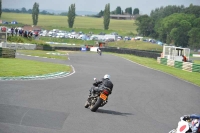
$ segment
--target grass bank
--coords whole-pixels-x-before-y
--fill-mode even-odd
[[[150,51],[157,51],[162,52],[162,46],[158,45],[159,44],[155,44],[148,42],[147,42],[136,40],[127,41],[121,40],[122,41],[110,42],[108,43],[107,46],[112,47],[126,48],[131,49],[147,50]]]
[[[127,59],[128,59],[137,63],[154,69],[159,70],[166,73],[170,74],[181,79],[185,80],[194,84],[200,87],[200,73],[194,72],[190,72],[182,70],[175,68],[160,64],[157,63],[157,60],[151,58],[147,58],[130,55],[120,54],[113,54]]]
[[[33,76],[40,75],[57,72],[71,72],[72,70],[70,66],[68,66],[60,64],[56,64],[43,62],[27,60],[22,59],[0,58],[0,77],[9,77],[26,76]]]

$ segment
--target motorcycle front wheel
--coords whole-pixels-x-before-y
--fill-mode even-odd
[[[90,106],[90,110],[93,112],[97,112],[95,111],[101,106],[102,100],[102,99],[98,97],[98,98],[95,104]]]

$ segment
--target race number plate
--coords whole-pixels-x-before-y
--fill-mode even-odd
[[[104,100],[108,99],[107,98],[107,96],[105,94],[101,93],[100,98]]]

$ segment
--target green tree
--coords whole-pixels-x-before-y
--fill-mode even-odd
[[[160,19],[164,18],[171,15],[175,13],[182,13],[184,10],[184,6],[182,5],[180,6],[170,5],[165,7],[161,6],[160,8],[156,8],[156,9],[151,11],[150,16],[151,17],[156,21]]]
[[[188,44],[188,39],[189,39],[187,34],[188,32],[192,27],[192,23],[195,18],[195,16],[190,14],[178,13],[176,13],[171,15],[167,17],[166,17],[160,21],[160,26],[159,28],[155,28],[159,35],[160,39],[169,44],[172,43],[173,43],[177,46],[179,46],[186,47]]]
[[[62,16],[67,16],[68,14],[68,12],[63,12],[59,14]]]
[[[110,17],[110,4],[109,3],[105,5],[104,14],[104,29],[107,30],[109,29]]]
[[[200,17],[200,6],[196,5],[195,6],[191,4],[190,5],[189,7],[185,8],[184,13],[189,14],[193,14],[197,17]]]
[[[0,0],[0,17],[1,19],[2,9],[2,0]]]
[[[193,27],[195,27],[200,28],[200,17],[196,18],[192,23]]]
[[[33,25],[37,25],[38,21],[39,9],[39,4],[35,2],[33,6],[32,13],[32,15]]]
[[[104,13],[105,12],[101,10],[98,14],[101,18],[102,17]]]
[[[200,28],[193,28],[188,32],[189,40],[189,45],[191,48],[198,49],[200,48]]]
[[[139,9],[137,8],[136,7],[133,11],[133,15],[135,15],[139,14]]]
[[[174,41],[172,42],[176,45],[175,46],[187,47],[188,45],[189,38],[188,33],[190,31],[191,27],[191,23],[185,20],[183,20],[178,24],[180,25],[176,27],[178,28],[173,28],[170,33],[170,37],[171,37],[169,41]]]
[[[22,13],[26,13],[27,11],[25,7],[24,6],[21,10]]]
[[[72,3],[70,7],[69,5],[68,18],[68,24],[69,28],[73,28],[74,23],[76,14],[75,13],[75,2],[73,5]]]
[[[116,10],[112,11],[111,10],[110,14],[116,14]]]
[[[152,20],[153,19],[148,16],[148,15],[144,15],[139,17],[136,19],[136,25],[138,26],[137,31],[140,35],[144,36],[148,36],[154,32],[154,21]]]
[[[121,14],[121,7],[119,5],[116,9],[116,14]]]
[[[132,15],[132,7],[129,7],[125,9],[125,13],[129,13],[127,14]]]
[[[30,15],[32,13],[32,9],[30,9],[27,11]]]

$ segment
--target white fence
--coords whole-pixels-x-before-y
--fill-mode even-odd
[[[7,43],[7,45],[6,43],[4,47],[6,47],[12,49],[17,49],[15,50],[19,49],[30,50],[35,50],[36,48],[36,44],[30,44],[16,43]]]

